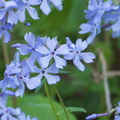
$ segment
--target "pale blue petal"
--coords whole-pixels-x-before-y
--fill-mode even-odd
[[[21,11],[17,11],[16,14],[18,18],[20,21],[20,22],[24,22],[26,20],[25,11],[25,10]]]
[[[13,8],[17,7],[17,4],[13,1],[9,1],[5,2],[5,8],[7,9],[11,7],[15,7]]]
[[[54,51],[57,45],[57,39],[56,38],[52,38],[52,41],[48,36],[48,39],[46,41],[47,47],[52,51]]]
[[[9,32],[5,30],[4,33],[4,43],[8,43],[10,40],[11,36]]]
[[[21,55],[26,55],[32,52],[32,49],[28,46],[24,44],[21,45],[19,50]]]
[[[63,45],[62,45],[56,50],[56,54],[65,55],[69,53],[69,50],[67,45],[65,44]]]
[[[59,69],[57,68],[56,68],[55,64],[53,64],[48,68],[47,67],[46,72],[49,73],[55,73],[53,74],[59,73]]]
[[[30,56],[26,61],[27,63],[30,67],[33,66],[36,60],[36,56],[35,52],[32,52]]]
[[[7,10],[6,9],[2,9],[1,11],[0,9],[0,21],[6,14]]]
[[[60,77],[56,75],[50,75],[46,74],[43,76],[45,76],[49,85],[55,84],[60,81]]]
[[[12,9],[9,9],[8,13],[9,11],[8,18],[7,22],[13,24],[11,25],[16,24],[18,23],[18,18],[16,14],[14,13]]]
[[[9,107],[8,108],[8,112],[9,110],[10,114],[15,115],[19,115],[21,112],[20,108],[14,108],[16,109]]]
[[[32,7],[28,6],[27,8],[28,12],[33,19],[39,19],[36,9]]]
[[[93,41],[96,35],[96,30],[95,28],[89,37],[88,37],[86,41],[88,42],[88,44],[94,43],[93,42]]]
[[[34,33],[33,35],[30,31],[28,35],[28,33],[26,33],[24,39],[25,37],[25,39],[33,49],[34,47],[35,42],[35,38]]]
[[[76,43],[76,47],[78,51],[82,51],[86,49],[88,45],[89,44],[85,41],[82,42],[82,39],[77,39]]]
[[[41,2],[41,0],[30,0],[28,1],[29,5],[39,5]]]
[[[83,65],[79,59],[79,55],[76,55],[73,60],[73,62],[78,69],[82,71],[86,70],[85,69],[84,65]]]
[[[94,62],[93,59],[95,59],[95,55],[94,54],[90,52],[85,52],[87,53],[80,53],[80,55],[85,62],[88,63]]]
[[[40,58],[40,65],[44,68],[48,66],[52,57],[51,55],[47,55],[47,56]]]
[[[15,96],[17,96],[18,98],[18,96],[22,97],[25,91],[25,86],[22,80],[21,82],[16,92],[15,91]]]
[[[48,4],[47,0],[43,0],[43,1],[40,6],[40,8],[44,14],[48,15],[49,14],[51,10]]]
[[[72,52],[68,54],[63,57],[67,60],[72,60],[76,54],[75,52]]]
[[[66,60],[65,60],[61,58],[56,55],[54,57],[55,62],[55,66],[58,68],[61,68],[62,70],[63,66],[66,66]]]
[[[92,25],[85,23],[86,24],[82,24],[80,25],[80,29],[83,29],[79,31],[80,34],[84,34],[90,32],[92,29]]]
[[[39,46],[41,47],[37,47],[39,48],[35,50],[41,54],[46,55],[50,53],[50,51],[44,46]]]
[[[41,81],[42,75],[41,74],[37,75],[39,76],[33,77],[29,80],[26,82],[26,86],[31,90],[36,88],[41,85]]]

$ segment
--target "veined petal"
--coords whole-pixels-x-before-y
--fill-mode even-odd
[[[65,60],[61,58],[56,55],[54,57],[56,67],[59,68],[61,68],[62,70],[63,66],[66,66],[66,60]]]
[[[80,53],[80,55],[85,62],[88,63],[94,62],[93,59],[95,59],[95,55],[94,54],[90,52],[85,52],[87,53]]]
[[[36,9],[32,7],[28,6],[27,7],[28,12],[33,19],[39,19]]]
[[[45,76],[49,85],[55,84],[60,81],[60,77],[56,75],[52,75],[47,74],[43,75]]]
[[[65,55],[69,53],[69,50],[67,45],[65,44],[63,45],[62,45],[56,50],[56,54]]]
[[[80,70],[83,71],[85,70],[85,67],[84,66],[79,59],[79,55],[76,55],[73,60],[74,65]]]
[[[48,15],[49,14],[51,10],[48,4],[47,0],[43,0],[40,6],[40,8],[44,14]]]

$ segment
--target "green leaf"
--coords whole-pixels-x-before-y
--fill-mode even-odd
[[[59,69],[59,73],[61,73],[65,74],[70,73],[70,71],[60,70]]]
[[[35,116],[36,117],[40,120],[57,120],[55,115],[52,109],[52,107],[51,107],[47,98],[41,95],[35,95],[37,96],[30,95],[26,95],[19,101],[19,105],[18,105],[22,110],[22,111],[26,113],[26,114],[31,116],[31,118]],[[56,101],[52,100],[53,103],[55,107],[58,114],[60,120],[66,120],[66,116],[64,112],[58,112],[63,110],[62,106],[58,103]],[[77,120],[75,116],[72,114],[68,112],[68,114],[70,118],[70,120]]]
[[[35,89],[34,94],[35,96],[37,94],[44,84],[47,80],[45,79],[43,79],[40,86]]]
[[[87,112],[84,108],[76,107],[67,107],[66,109],[70,112],[82,112],[86,113]]]

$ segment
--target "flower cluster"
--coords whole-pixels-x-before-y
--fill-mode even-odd
[[[14,96],[15,93],[13,91],[9,91],[7,90],[2,93],[0,93],[0,119],[3,120],[39,120],[35,117],[31,119],[29,115],[27,117],[24,112],[22,112],[20,108],[11,108],[13,107],[6,106],[8,100],[8,96]]]
[[[25,83],[29,90],[31,90],[36,88],[41,85],[42,80],[45,78],[47,81],[49,85],[54,84],[55,84],[60,81],[60,76],[56,75],[55,74],[59,73],[59,69],[63,69],[66,64],[67,64],[66,60],[72,60],[75,65],[79,70],[84,71],[85,69],[84,65],[82,64],[81,60],[85,61],[87,63],[91,63],[95,57],[94,53],[88,52],[83,52],[83,50],[87,48],[88,45],[86,41],[82,41],[82,39],[77,39],[76,44],[72,43],[70,39],[66,37],[67,43],[65,44],[59,45],[57,38],[44,37],[39,36],[35,38],[34,34],[30,32],[25,34],[25,39],[27,43],[28,44],[22,44],[18,43],[11,46],[14,47],[19,50],[18,51],[15,55],[14,61],[12,61],[8,66],[7,64],[6,69],[4,73],[4,79],[0,81],[0,87],[3,92],[7,88],[17,89],[15,93],[16,96],[20,96],[22,97],[25,91]],[[29,57],[25,59],[21,60],[20,59],[19,55],[29,55]],[[38,76],[33,76],[34,74],[35,72]]]
[[[90,35],[87,39],[88,44],[94,43],[93,42],[93,41],[96,35],[100,33],[101,31],[101,27],[104,28],[106,29],[104,30],[110,30],[111,28],[113,32],[112,36],[113,38],[118,37],[120,36],[120,31],[119,27],[116,27],[120,24],[119,20],[120,22],[120,15],[119,17],[120,10],[120,6],[118,5],[113,5],[115,4],[111,1],[113,0],[109,0],[105,2],[102,0],[89,0],[88,9],[89,10],[85,10],[86,15],[86,19],[89,21],[86,23],[81,24],[80,27],[81,30],[78,32],[81,34],[89,33],[90,31]]]
[[[44,14],[48,15],[51,11],[51,5],[54,5],[57,9],[61,11],[62,9],[62,0],[33,0],[35,1],[31,0],[12,0],[4,1],[6,0],[1,0],[0,3],[0,37],[1,39],[3,35],[4,37],[4,42],[7,43],[10,41],[10,37],[11,37],[9,32],[7,31],[9,30],[11,31],[14,26],[15,25],[19,22],[17,21],[24,22],[25,22],[26,18],[26,12],[27,10],[29,14],[34,20],[39,19],[39,18],[38,14],[36,10],[33,6],[39,5],[40,7],[40,8]]]

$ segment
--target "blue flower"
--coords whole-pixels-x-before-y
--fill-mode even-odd
[[[4,79],[0,81],[0,87],[2,90],[3,92],[8,86],[8,88],[11,87],[14,89],[19,85],[19,81],[17,80],[15,75],[20,73],[21,72],[20,63],[19,62],[17,63],[16,61],[12,61],[9,65],[6,65],[6,69],[4,73]]]
[[[17,9],[17,5],[15,1],[5,1],[3,5],[2,3],[3,6],[1,6],[0,13],[0,20],[4,18],[6,15],[7,19],[7,23],[11,23],[13,26],[13,24],[17,24],[18,22],[18,18],[16,14],[13,9]],[[8,12],[8,17],[7,15]]]
[[[24,4],[25,2],[25,6],[24,10],[20,11],[22,10],[17,11],[17,15],[20,21],[23,22],[26,20],[26,14],[25,16],[26,9],[30,15],[33,19],[39,19],[37,12],[35,8],[31,7],[31,5],[37,5],[41,3],[41,0],[33,0],[35,1],[31,0],[23,0]]]
[[[6,17],[4,17],[1,21],[0,19],[1,24],[0,29],[0,37],[1,39],[3,35],[4,37],[4,42],[7,43],[10,41],[11,36],[9,32],[7,31],[10,30],[11,31],[13,27],[13,25],[9,23],[6,23]]]
[[[41,69],[35,66],[31,68],[33,73],[38,73],[40,74],[35,77],[33,77],[28,81],[26,81],[26,84],[29,89],[34,89],[41,85],[41,81],[43,77],[44,78],[45,77],[49,85],[54,84],[55,84],[60,81],[60,77],[56,75],[51,75],[51,73],[54,74],[60,73],[59,72],[58,68],[55,67],[55,64],[52,64],[51,66],[47,68],[43,68],[43,66]],[[40,66],[40,63],[39,64]]]
[[[53,58],[55,62],[55,66],[58,68],[61,68],[62,70],[63,66],[66,66],[66,60],[65,60],[59,56],[62,55],[67,55],[69,52],[69,50],[66,44],[64,44],[60,46],[58,46],[58,43],[56,38],[54,38],[50,39],[49,36],[46,40],[46,46],[42,46],[38,47],[37,51],[41,54],[44,55],[44,56],[40,58],[40,61],[43,68],[48,67],[48,66],[50,62],[51,59],[52,61],[52,57]]]
[[[31,54],[29,58],[26,60],[28,61],[26,61],[29,66],[30,66],[34,65],[34,63],[37,58],[41,58],[41,54],[36,51],[36,49],[42,45],[43,45],[43,40],[42,40],[40,36],[39,38],[39,36],[35,38],[34,33],[33,35],[30,31],[29,33],[26,33],[24,39],[25,37],[25,39],[28,44],[23,44],[17,43],[19,44],[12,45],[12,47],[16,47],[19,51],[21,55],[24,55]]]
[[[95,55],[93,53],[89,52],[81,52],[86,49],[88,45],[89,44],[85,41],[82,42],[82,39],[77,39],[76,44],[73,44],[69,38],[66,38],[68,46],[70,50],[70,51],[71,52],[63,57],[67,60],[73,60],[74,65],[80,70],[83,71],[85,70],[85,68],[81,61],[82,60],[87,63],[89,63],[93,62],[93,59],[95,59]]]
[[[62,0],[42,0],[42,2],[40,6],[40,8],[44,14],[48,15],[51,11],[50,6],[51,8],[51,3],[59,10],[61,11],[62,9]]]
[[[96,35],[100,33],[101,31],[101,24],[103,16],[105,12],[111,10],[112,8],[112,1],[110,0],[106,2],[103,2],[103,0],[89,0],[88,8],[89,9],[85,11],[86,13],[86,19],[90,20],[88,22],[81,25],[80,24],[80,28],[81,30],[79,32],[80,34],[84,34],[90,32],[91,34],[87,39],[88,44],[91,44],[93,41]]]
[[[18,96],[22,97],[25,91],[25,86],[24,82],[25,84],[27,80],[29,83],[31,69],[30,68],[25,61],[22,61],[21,64],[21,70],[22,68],[21,73],[17,74],[15,78],[14,80],[13,78],[13,81],[17,79],[19,82],[18,86],[17,84],[17,89],[15,93],[15,96],[19,97]]]
[[[112,8],[111,11],[107,12],[104,16],[105,25],[106,24],[110,24],[110,23],[112,24],[105,29],[108,30],[112,29],[113,33],[112,32],[112,37],[115,38],[120,36],[120,28],[118,27],[120,24],[120,15],[119,17],[120,11],[120,6],[113,6],[113,10]]]
[[[18,120],[17,117],[18,116],[19,116],[21,112],[20,108],[18,108],[6,107],[7,100],[8,100],[7,96],[0,96],[0,119],[3,120],[9,120],[7,119],[12,120]]]

